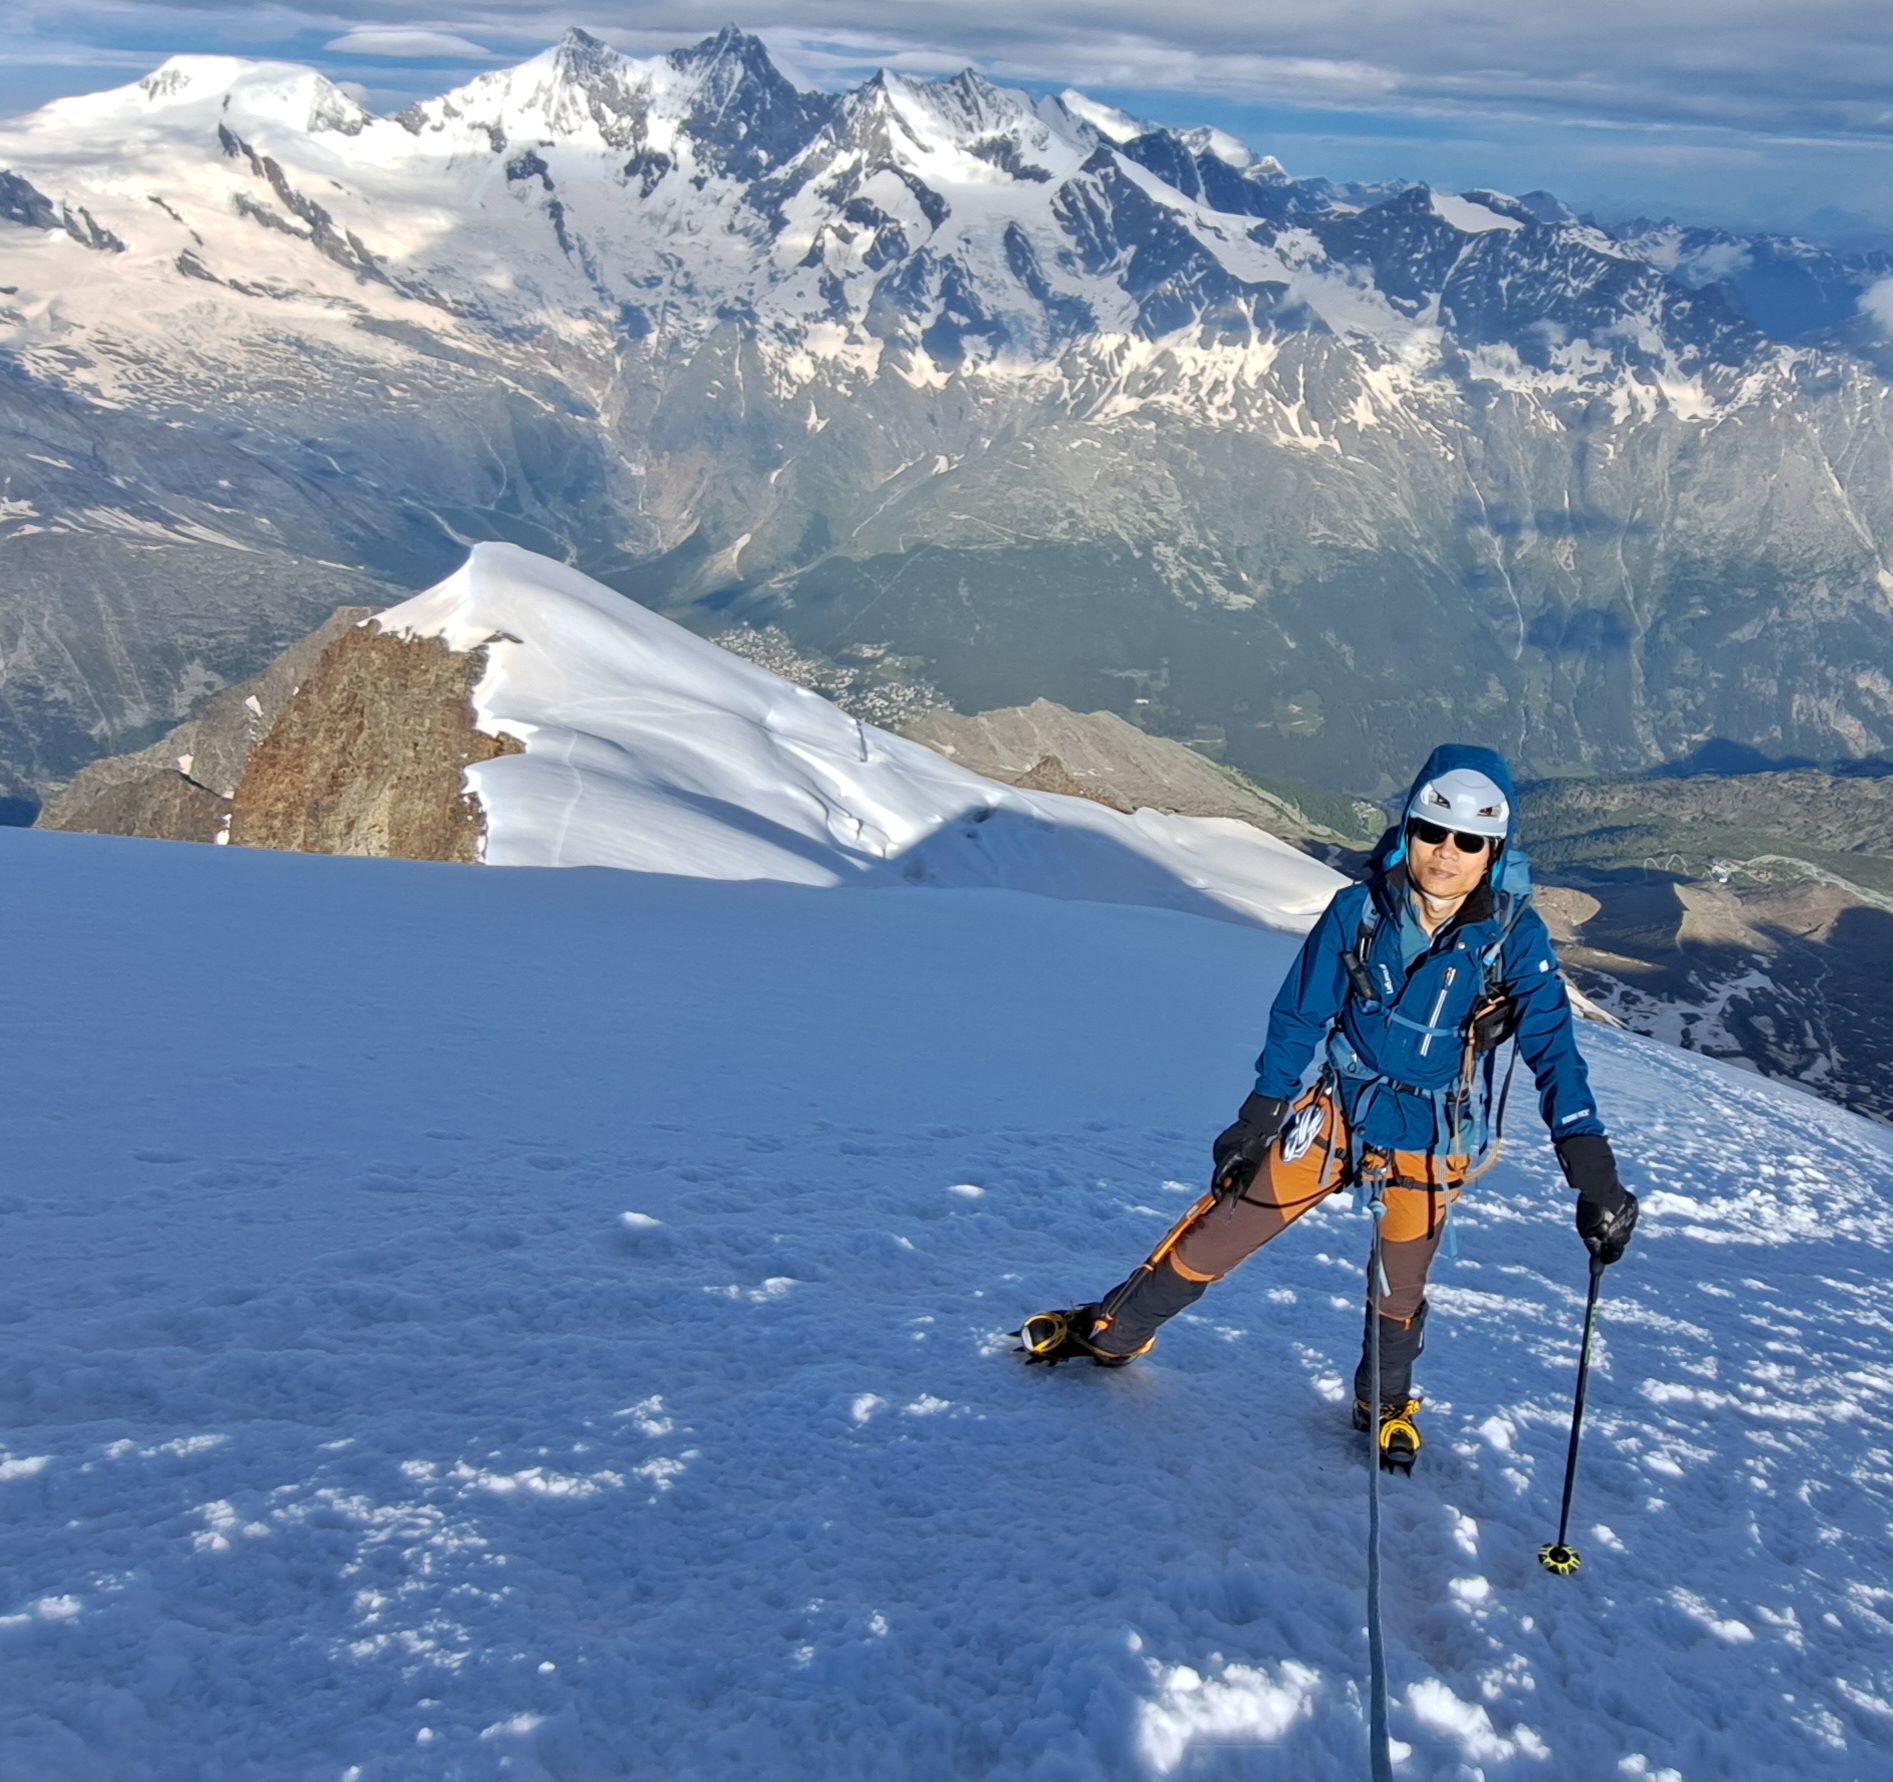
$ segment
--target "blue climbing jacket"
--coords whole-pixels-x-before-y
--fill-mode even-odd
[[[1353,1148],[1475,1155],[1486,1148],[1485,1107],[1464,1094],[1468,1021],[1491,983],[1502,983],[1517,1007],[1517,1053],[1535,1076],[1542,1115],[1553,1137],[1604,1133],[1575,1037],[1569,1002],[1545,924],[1529,903],[1529,865],[1516,844],[1516,796],[1506,762],[1491,749],[1448,744],[1433,751],[1408,794],[1407,805],[1422,783],[1458,768],[1476,769],[1501,786],[1511,811],[1505,846],[1493,871],[1409,965],[1402,952],[1402,919],[1408,899],[1404,815],[1375,848],[1365,880],[1339,891],[1307,938],[1272,1007],[1265,1046],[1257,1062],[1257,1092],[1291,1100],[1318,1052],[1340,1096]],[[1376,995],[1367,1000],[1354,988],[1343,956],[1357,948]]]

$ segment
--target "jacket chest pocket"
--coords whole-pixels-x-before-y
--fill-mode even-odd
[[[1386,1026],[1381,1049],[1381,1068],[1393,1077],[1421,1084],[1444,1083],[1456,1073],[1460,1060],[1460,1033],[1469,1004],[1467,992],[1472,979],[1471,962],[1461,950],[1423,961],[1405,985],[1395,1005],[1385,1011]]]

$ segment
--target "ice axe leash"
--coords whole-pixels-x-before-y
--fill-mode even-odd
[[[1579,1569],[1581,1559],[1577,1551],[1568,1544],[1567,1538],[1596,1314],[1605,1263],[1593,1254],[1590,1263],[1589,1289],[1580,1355],[1557,1541],[1539,1548],[1538,1558],[1545,1568],[1558,1575],[1567,1576]]]

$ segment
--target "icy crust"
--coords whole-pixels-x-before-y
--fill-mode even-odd
[[[572,569],[508,544],[480,544],[453,576],[375,621],[400,635],[439,637],[457,651],[487,647],[487,669],[474,694],[480,729],[518,739],[525,752],[472,767],[468,783],[486,811],[488,864],[615,867],[717,879],[769,879],[814,885],[877,883],[1006,888],[1069,899],[1152,906],[1301,929],[1340,883],[1328,869],[1245,824],[1140,811],[1129,816],[1083,799],[1014,790],[965,771],[923,747],[855,720],[821,697],[740,660]]]

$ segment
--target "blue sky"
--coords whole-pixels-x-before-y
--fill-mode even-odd
[[[381,110],[455,85],[485,68],[525,58],[577,24],[635,54],[691,42],[732,18],[763,36],[786,71],[805,85],[849,86],[882,64],[923,75],[974,66],[998,80],[1049,90],[1069,84],[1160,123],[1215,123],[1296,172],[1357,179],[1415,178],[1451,188],[1545,189],[1608,218],[1642,214],[1893,245],[1893,8],[1878,0],[1588,0],[1583,6],[1526,0],[1170,0],[1106,0],[1023,9],[1012,0],[756,0],[750,5],[508,5],[479,0],[424,14],[378,0],[346,0],[309,10],[217,0],[13,0],[0,23],[0,113],[26,110],[58,95],[125,84],[173,52],[217,52],[313,63]]]

